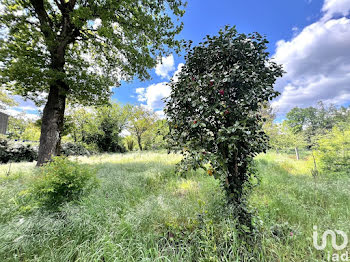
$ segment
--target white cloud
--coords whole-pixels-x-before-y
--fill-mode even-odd
[[[184,65],[183,63],[179,63],[177,69],[174,74],[173,77],[173,79],[176,83],[178,80],[178,76],[180,72],[182,69],[182,68]]]
[[[162,118],[164,118],[164,113],[162,109],[163,109],[164,105],[163,98],[165,98],[169,96],[171,92],[171,89],[167,82],[162,82],[154,84],[153,84],[149,86],[146,88],[141,87],[135,89],[135,94],[136,92],[138,101],[142,102],[146,102],[146,104],[141,104],[141,106],[148,107],[146,108],[151,109]],[[177,81],[178,77],[178,75],[184,65],[185,64],[182,63],[178,64],[177,69],[174,73],[173,78],[174,81]]]
[[[157,110],[159,111],[155,111],[156,115],[161,119],[165,119],[165,114],[163,110]]]
[[[350,14],[350,0],[325,0],[322,10],[325,14],[323,20],[327,20],[331,18],[336,15],[346,16]]]
[[[39,119],[38,111],[43,109],[43,106],[39,107],[37,107],[33,101],[29,100],[25,100],[20,96],[16,95],[11,97],[15,98],[13,99],[19,104],[16,106],[5,108],[2,112],[15,117],[20,115],[25,118],[31,120],[35,120]]]
[[[292,39],[289,41],[282,40],[278,42],[274,57],[277,63],[283,64],[286,75],[276,83],[276,87],[282,94],[279,98],[272,103],[273,107],[278,108],[283,115],[293,107],[297,106],[302,107],[313,105],[320,100],[331,103],[342,104],[350,100],[350,54],[349,50],[350,36],[350,19],[343,17],[336,19],[325,19],[337,13],[337,8],[341,6],[344,9],[350,10],[350,0],[326,0],[323,9],[325,16],[318,21],[306,27]]]
[[[162,78],[170,78],[169,73],[174,70],[175,70],[174,63],[174,58],[172,54],[171,54],[167,57],[162,57],[156,66],[155,71],[156,74]]]
[[[99,18],[95,19],[93,22],[93,27],[92,25],[93,29],[98,29],[102,24],[102,20]]]
[[[144,102],[145,100],[146,102],[145,92],[145,88],[136,88],[135,93],[136,91],[138,101]]]
[[[36,114],[26,113],[28,112],[22,111],[18,111],[14,109],[6,109],[2,111],[4,112],[4,113],[14,117],[20,116],[26,118],[24,119],[28,119],[34,121],[39,119],[39,116]]]
[[[162,83],[153,84],[149,86],[146,88],[138,88],[136,92],[140,92],[138,94],[138,100],[141,102],[146,102],[147,107],[154,110],[161,109],[163,108],[164,104],[165,103],[161,100],[164,98],[170,95],[171,88],[167,85],[167,82],[160,82]]]

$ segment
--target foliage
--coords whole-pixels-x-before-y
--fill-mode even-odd
[[[79,155],[83,156],[87,155],[88,156],[92,154],[94,152],[89,151],[83,144],[79,143],[75,143],[67,142],[69,143],[64,143],[62,146],[62,154],[68,156],[75,156]]]
[[[260,109],[262,105],[279,94],[273,88],[276,78],[282,75],[281,67],[269,59],[269,55],[266,51],[268,41],[257,33],[247,35],[243,34],[238,34],[235,28],[227,27],[216,36],[206,38],[204,42],[193,48],[189,46],[185,64],[179,74],[178,81],[173,80],[170,84],[172,89],[171,94],[166,103],[165,112],[170,124],[169,142],[172,149],[181,151],[184,156],[182,166],[184,170],[201,167],[207,169],[209,174],[220,180],[226,189],[228,202],[240,204],[244,202],[244,188],[248,183],[252,171],[250,167],[253,157],[267,149],[267,137],[262,129]],[[246,216],[243,205],[240,218],[250,220]]]
[[[40,137],[40,127],[36,124],[32,122],[30,122],[25,128],[22,134],[21,135],[21,139],[29,141],[39,141]]]
[[[112,104],[99,107],[96,108],[96,113],[94,121],[98,122],[97,123],[97,132],[89,134],[87,138],[87,143],[95,143],[101,152],[125,152],[125,149],[121,141],[120,134],[126,125],[128,114],[128,107],[121,107],[119,104],[113,103]]]
[[[8,137],[11,139],[21,140],[34,141],[39,141],[40,137],[40,124],[41,120],[34,121],[27,118],[24,112],[16,116],[13,116],[9,117],[8,132]]]
[[[300,108],[296,107],[292,109],[288,112],[286,116],[287,118],[286,122],[294,133],[299,135],[302,134],[304,135],[309,146],[310,147],[314,146],[319,135],[323,135],[329,131],[338,123],[346,121],[349,117],[349,112],[343,107],[338,109],[332,105],[327,108],[321,100],[316,107]]]
[[[65,135],[71,137],[74,142],[86,143],[88,136],[94,133],[98,133],[99,131],[98,119],[96,117],[96,108],[90,107],[78,107],[74,108],[73,106],[69,106],[66,111],[64,131]]]
[[[286,121],[281,122],[283,123],[277,124],[273,123],[264,129],[270,138],[270,144],[271,148],[275,149],[277,152],[281,150],[288,150],[290,149],[297,150],[301,148],[305,148],[307,144],[304,137],[303,133],[299,133],[299,134],[294,133]]]
[[[167,144],[166,137],[168,135],[169,131],[169,127],[168,122],[164,119],[162,120],[157,120],[155,129],[156,133],[152,142],[152,148],[155,149],[163,149],[167,148]]]
[[[136,137],[139,148],[142,151],[144,148],[143,143],[145,142],[149,142],[145,144],[145,148],[146,150],[149,146],[151,142],[151,138],[150,137],[154,131],[155,126],[157,118],[157,117],[153,111],[145,108],[141,106],[135,106],[131,108],[131,110],[128,123],[128,130],[130,133]],[[147,138],[149,139],[144,139]]]
[[[9,117],[8,126],[8,134],[9,138],[14,139],[18,139],[16,140],[22,139],[22,136],[25,131],[26,127],[30,124],[29,123],[28,119],[26,119],[24,113],[21,114],[15,117]]]
[[[37,159],[37,148],[33,148],[31,145],[17,142],[11,142],[5,139],[0,139],[0,163],[17,162],[27,161],[31,162]]]
[[[123,106],[116,103],[110,102],[110,104],[97,107],[75,108],[69,108],[66,117],[66,127],[63,132],[66,133],[66,137],[79,144],[85,144],[96,149],[101,152],[124,152],[125,150],[124,146],[122,143],[120,135],[121,131],[125,128],[129,114],[129,105]]]
[[[121,78],[128,79],[132,76],[136,75],[142,79],[149,78],[147,69],[155,66],[158,57],[167,53],[166,47],[179,49],[181,42],[173,38],[182,30],[182,24],[176,22],[176,17],[182,17],[184,4],[181,0],[171,1],[109,1],[105,2],[91,1],[29,1],[5,0],[1,11],[0,22],[4,29],[8,29],[5,36],[0,43],[1,83],[23,96],[40,101],[40,92],[48,92],[51,81],[62,80],[68,86],[67,95],[71,101],[79,101],[87,104],[108,102],[110,91],[110,87],[119,82]],[[62,63],[65,71],[59,71]],[[64,61],[60,61],[62,54]]]
[[[5,90],[3,86],[0,85],[0,109],[4,109],[7,106],[13,106],[17,105],[17,104],[14,99],[9,96]]]
[[[12,0],[4,0],[0,12],[0,21],[4,35],[0,40],[0,86],[4,86],[15,93],[40,103],[46,102],[43,112],[38,160],[38,166],[50,160],[51,156],[60,155],[61,146],[61,139],[63,135],[65,107],[67,99],[72,103],[79,103],[87,105],[99,105],[108,103],[113,85],[118,87],[121,80],[130,80],[135,76],[143,80],[150,78],[148,70],[156,65],[159,57],[169,54],[171,49],[179,52],[182,42],[175,37],[183,28],[178,19],[183,16],[185,3],[180,0],[109,1],[77,0],[62,1]],[[113,151],[117,150],[113,144]]]
[[[110,101],[110,105],[95,107],[79,107],[73,108],[71,105],[67,110],[64,133],[67,135],[64,138],[65,140],[90,146],[95,146],[101,152],[124,152],[126,147],[130,152],[136,147],[144,149],[156,149],[165,148],[166,143],[164,137],[168,132],[169,128],[166,120],[160,120],[153,111],[138,106],[124,105]],[[124,138],[121,137],[124,131],[129,131],[131,135]]]
[[[134,150],[135,142],[134,138],[131,136],[126,136],[124,139],[126,146],[126,147],[128,151],[132,151]]]
[[[338,127],[334,127],[330,132],[320,138],[317,142],[318,145],[316,149],[316,157],[318,165],[321,169],[322,173],[329,175],[335,173],[339,173],[350,174],[349,168],[350,166],[350,127],[342,130]]]
[[[39,169],[39,173],[28,192],[36,201],[38,205],[55,210],[59,209],[62,204],[72,201],[77,200],[82,196],[88,194],[93,189],[97,187],[98,183],[96,176],[96,171],[92,168],[69,160],[65,157],[56,157],[51,161]]]

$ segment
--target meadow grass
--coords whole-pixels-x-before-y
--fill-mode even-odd
[[[257,156],[256,161],[261,180],[260,184],[255,187],[250,198],[250,205],[256,212],[255,222],[258,229],[254,240],[248,241],[238,238],[233,210],[225,208],[223,191],[218,181],[208,175],[203,171],[189,172],[184,178],[176,174],[175,165],[182,156],[161,152],[135,152],[124,154],[106,154],[88,157],[76,157],[79,162],[97,169],[100,187],[77,203],[66,204],[60,213],[51,213],[41,210],[31,209],[30,202],[23,197],[20,192],[27,188],[35,176],[35,163],[23,163],[11,164],[11,173],[7,176],[9,165],[0,165],[0,261],[323,261],[327,260],[327,252],[332,250],[328,244],[326,251],[318,251],[313,247],[312,238],[313,226],[318,225],[320,235],[327,229],[339,229],[350,233],[349,216],[350,178],[326,176],[312,178],[310,171],[310,161],[304,160],[295,161],[292,157],[270,153]]]

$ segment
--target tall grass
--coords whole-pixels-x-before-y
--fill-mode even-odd
[[[42,211],[25,209],[31,203],[26,203],[18,193],[26,188],[34,176],[34,164],[22,163],[13,165],[10,175],[6,176],[8,165],[0,165],[0,261],[320,261],[327,258],[328,246],[326,251],[317,251],[312,244],[312,235],[313,225],[317,225],[321,234],[324,229],[340,229],[349,233],[349,177],[326,178],[320,177],[315,180],[308,169],[307,160],[296,161],[284,155],[269,154],[258,156],[256,160],[261,177],[261,183],[255,189],[250,200],[251,206],[259,212],[255,220],[259,230],[255,241],[247,243],[237,237],[235,229],[234,210],[227,210],[224,206],[224,194],[218,182],[204,172],[191,172],[185,177],[179,177],[175,172],[175,164],[181,159],[179,155],[151,152],[116,154],[77,158],[84,164],[98,168],[101,187],[77,204],[67,204],[60,213],[46,213]]]

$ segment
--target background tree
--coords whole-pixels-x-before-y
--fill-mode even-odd
[[[268,134],[270,147],[271,147],[277,151],[278,151],[279,147],[278,145],[279,129],[278,124],[274,123],[276,116],[276,114],[273,109],[270,105],[269,103],[265,103],[261,106],[260,111],[260,112],[263,122],[262,121],[264,133]]]
[[[34,122],[30,122],[26,127],[23,133],[22,134],[21,139],[29,141],[39,141],[40,137],[40,127]]]
[[[25,117],[25,113],[23,111],[22,113],[16,116],[11,116],[9,117],[8,128],[8,132],[9,138],[18,140],[23,138],[22,136],[25,130],[30,123],[30,121]]]
[[[134,150],[135,142],[134,138],[130,135],[125,137],[124,138],[125,146],[126,146],[128,151],[132,151]]]
[[[184,168],[206,168],[206,164],[209,164],[208,173],[213,175],[222,181],[227,193],[228,202],[242,208],[238,210],[239,222],[250,224],[249,216],[244,207],[244,190],[252,174],[251,163],[255,155],[267,149],[267,137],[262,128],[262,120],[260,109],[262,105],[278,95],[273,86],[277,78],[283,75],[281,67],[269,59],[269,55],[266,51],[268,41],[257,33],[247,35],[243,34],[238,34],[235,28],[227,27],[216,36],[207,36],[204,42],[193,48],[189,46],[185,64],[179,74],[178,81],[170,83],[172,89],[171,94],[166,104],[165,112],[170,124],[169,142],[173,150],[182,150],[184,157],[181,163]]]
[[[163,149],[167,148],[167,144],[166,137],[168,135],[169,131],[169,127],[168,122],[164,119],[160,119],[156,121],[155,126],[156,126],[155,130],[156,132],[155,137],[153,143],[153,147],[156,149]]]
[[[147,134],[147,132],[149,132],[155,128],[155,124],[157,119],[157,117],[153,111],[145,108],[141,106],[134,106],[131,110],[128,126],[128,131],[136,137],[139,148],[142,152],[143,148],[143,140]]]
[[[0,87],[0,109],[3,109],[7,106],[13,106],[17,105],[17,104],[14,99],[9,96],[6,92],[5,88],[1,86]]]
[[[92,107],[68,107],[67,112],[66,112],[64,133],[71,137],[74,142],[83,143],[87,143],[87,137],[94,133],[99,133],[99,122],[96,118],[96,109]]]
[[[304,135],[309,147],[311,147],[314,145],[318,135],[322,135],[330,131],[337,122],[335,117],[338,116],[339,118],[338,110],[332,105],[326,107],[322,101],[319,101],[317,107],[300,108],[296,107],[290,110],[286,115],[287,119],[287,123],[291,129],[294,134]]]
[[[184,13],[182,0],[160,0],[130,1],[59,0],[55,1],[41,0],[3,0],[0,18],[1,30],[7,34],[0,39],[0,51],[1,83],[23,96],[34,100],[38,102],[43,101],[42,94],[47,94],[46,103],[43,112],[38,162],[38,166],[50,159],[52,155],[59,154],[67,98],[72,102],[87,104],[101,104],[107,102],[111,93],[110,88],[118,83],[122,79],[129,79],[133,76],[137,76],[142,80],[150,77],[146,69],[154,67],[159,56],[167,53],[166,47],[178,49],[181,43],[173,37],[182,30],[182,24],[176,22]]]
[[[341,128],[337,126],[333,127],[333,129],[326,134],[320,137],[317,142],[316,153],[315,153],[318,164],[324,174],[329,175],[333,173],[340,173],[349,175],[350,173],[349,169],[350,165],[350,127],[349,122],[346,128]]]
[[[95,120],[98,127],[97,132],[90,134],[87,138],[87,143],[95,143],[101,152],[124,152],[125,150],[122,143],[120,135],[122,131],[126,126],[129,113],[129,106],[122,107],[116,103],[112,103],[108,105],[96,107],[96,115]]]
[[[296,134],[290,127],[285,120],[282,123],[278,124],[273,124],[273,129],[275,129],[274,134],[271,138],[270,140],[270,144],[272,148],[276,149],[277,153],[280,150],[293,150],[295,151],[296,159],[299,160],[300,156],[299,151],[301,148],[305,148],[307,144],[303,135],[303,133]]]

